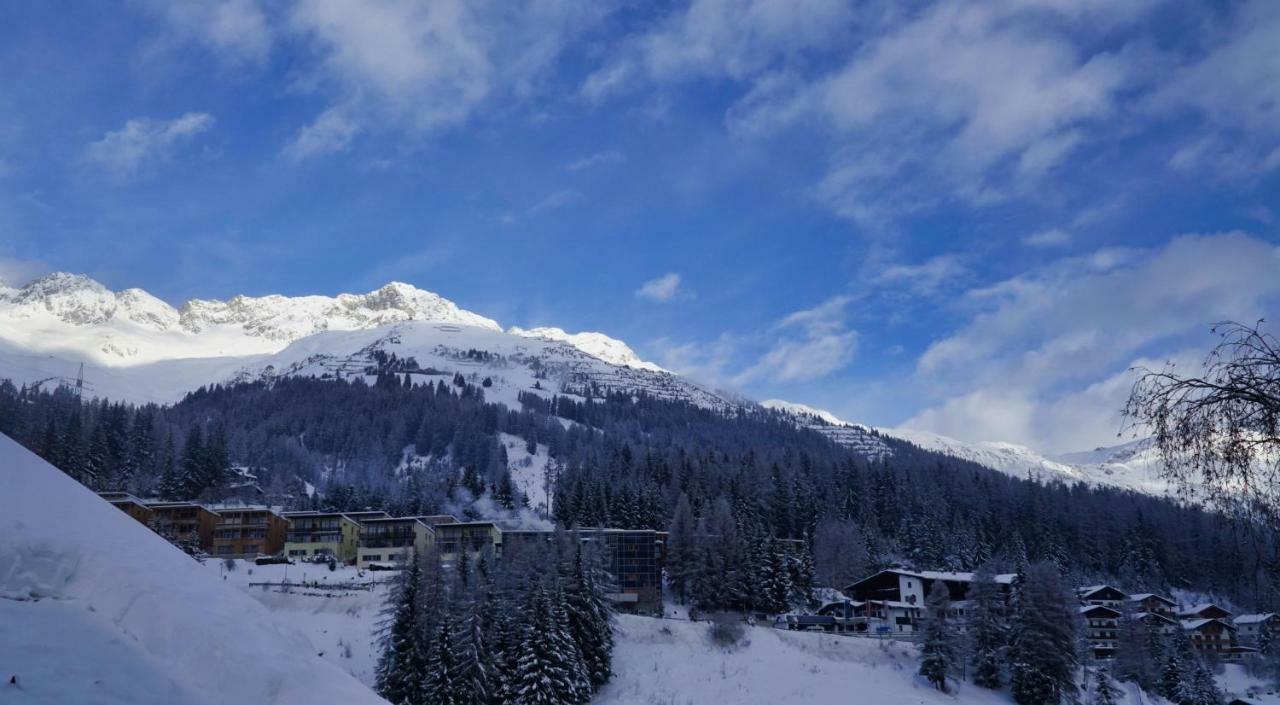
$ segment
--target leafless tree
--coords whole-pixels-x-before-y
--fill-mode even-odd
[[[1205,360],[1199,376],[1181,376],[1172,364],[1159,371],[1142,368],[1123,411],[1128,431],[1151,434],[1164,463],[1163,474],[1185,492],[1204,498],[1233,513],[1253,515],[1273,524],[1280,508],[1280,341],[1262,329],[1263,320],[1252,326],[1229,321],[1215,325],[1212,330],[1220,339]]]

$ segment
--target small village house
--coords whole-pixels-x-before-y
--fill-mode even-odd
[[[1145,612],[1163,616],[1171,619],[1175,617],[1176,603],[1170,598],[1152,593],[1139,593],[1128,596],[1129,607],[1134,613]]]
[[[1266,613],[1242,614],[1232,620],[1238,631],[1238,637],[1242,643],[1257,644],[1264,629],[1273,638],[1280,637],[1280,616],[1275,613],[1268,612]]]
[[[1101,604],[1087,604],[1079,608],[1080,615],[1084,621],[1085,637],[1092,655],[1097,659],[1109,659],[1115,655],[1117,648],[1121,612],[1114,607]]]
[[[1110,585],[1095,585],[1077,589],[1077,596],[1083,605],[1102,606],[1119,610],[1127,599],[1127,595],[1122,591]]]

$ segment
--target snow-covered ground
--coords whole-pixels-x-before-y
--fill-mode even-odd
[[[333,572],[324,564],[255,565],[251,562],[235,560],[228,571],[226,562],[210,559],[203,564],[209,574],[245,593],[270,611],[272,617],[285,626],[299,631],[309,639],[313,652],[321,658],[341,668],[372,688],[377,657],[375,633],[388,589],[387,581],[395,574],[388,571],[361,571],[349,566],[340,566]],[[352,588],[352,584],[364,586],[372,583],[371,589]]]
[[[550,460],[547,445],[538,443],[536,454],[529,454],[524,439],[510,434],[502,433],[500,437],[507,453],[509,467],[514,485],[528,498],[530,508],[541,516],[548,516],[550,511],[547,477],[547,466]]]
[[[242,591],[222,582],[208,565],[200,565],[136,521],[7,438],[0,435],[0,670],[0,702],[26,704],[220,703],[224,702],[299,705],[324,702],[383,703],[374,693],[342,669],[317,656],[313,642]]]

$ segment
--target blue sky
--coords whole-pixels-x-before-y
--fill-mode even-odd
[[[786,397],[876,425],[906,424],[972,440],[1010,440],[1057,452],[1113,442],[1131,364],[1198,360],[1211,322],[1275,314],[1280,296],[1280,6],[1273,2],[1038,0],[847,2],[828,0],[696,0],[672,3],[304,0],[139,1],[122,3],[11,3],[0,12],[0,270],[12,283],[52,269],[87,273],[114,288],[140,286],[176,304],[189,297],[365,291],[395,278],[435,291],[505,324],[601,331],[626,340],[647,359],[759,398]]]

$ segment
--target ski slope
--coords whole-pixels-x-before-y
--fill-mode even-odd
[[[353,705],[385,703],[358,680],[317,656],[317,649],[303,633],[276,619],[262,605],[231,586],[131,518],[6,437],[0,435],[0,668],[4,668],[0,703],[64,705],[136,703],[306,705],[336,701]]]

